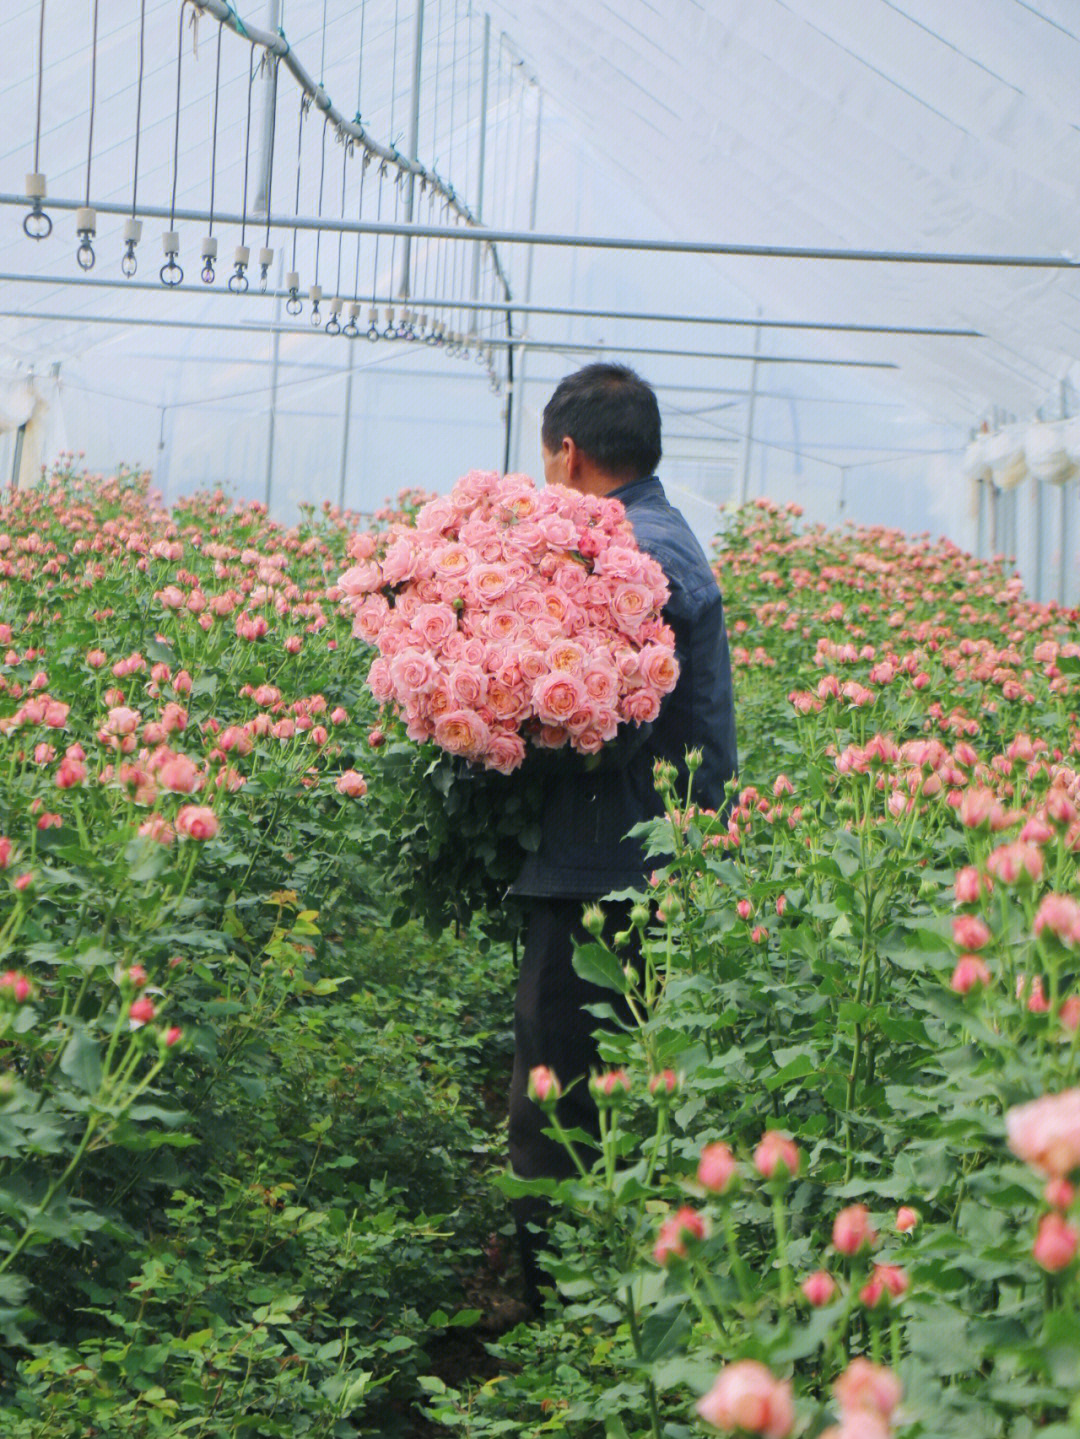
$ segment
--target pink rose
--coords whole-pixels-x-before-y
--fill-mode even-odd
[[[703,1240],[707,1234],[706,1217],[689,1206],[683,1206],[672,1216],[662,1222],[653,1251],[654,1261],[664,1267],[674,1257],[685,1258],[687,1254],[686,1241],[694,1242]]]
[[[188,794],[195,789],[199,773],[198,768],[189,757],[179,754],[171,754],[157,769],[157,778],[161,786],[173,792]]]
[[[219,832],[219,822],[212,809],[207,806],[187,805],[181,807],[176,818],[176,832],[197,841],[205,841],[213,838]]]
[[[480,716],[470,709],[463,708],[443,714],[435,721],[434,734],[435,743],[450,753],[469,758],[479,757],[486,747],[489,737],[489,729]]]
[[[345,796],[353,798],[363,797],[367,791],[367,784],[362,774],[352,769],[348,769],[339,776],[336,785],[337,792]]]
[[[914,1229],[919,1221],[919,1214],[915,1209],[909,1206],[899,1206],[896,1217],[895,1226],[898,1233],[906,1233]]]
[[[695,1405],[697,1413],[708,1423],[721,1430],[761,1435],[768,1439],[786,1439],[794,1427],[795,1414],[790,1381],[777,1380],[764,1365],[752,1360],[741,1360],[729,1365],[720,1372],[710,1390]]]
[[[899,1381],[890,1370],[857,1356],[833,1385],[833,1391],[843,1411],[868,1411],[888,1420],[902,1398],[902,1388]]]
[[[794,1177],[799,1173],[801,1157],[795,1142],[784,1132],[777,1130],[768,1130],[754,1151],[754,1164],[760,1174],[766,1179]]]
[[[1080,1087],[1054,1095],[1046,1095],[1029,1103],[1010,1109],[1006,1115],[1006,1129],[1009,1148],[1022,1160],[1050,1177],[1067,1178],[1080,1166]]]
[[[439,670],[434,658],[426,652],[412,648],[405,648],[398,652],[390,662],[390,674],[394,689],[401,700],[411,694],[423,693],[431,689],[439,676]]]
[[[448,688],[456,707],[475,709],[485,702],[488,684],[487,677],[482,670],[475,665],[463,662],[453,666],[447,677]]]
[[[722,1142],[715,1142],[705,1146],[702,1151],[697,1172],[698,1183],[711,1193],[724,1194],[729,1190],[735,1179],[738,1168],[735,1158],[730,1148]]]
[[[500,773],[507,774],[513,771],[525,760],[526,746],[524,740],[517,734],[503,731],[492,734],[484,756],[486,765]]]
[[[148,997],[140,997],[131,1003],[128,1013],[131,1027],[138,1028],[154,1019],[156,1012],[153,1001]]]
[[[1059,1213],[1051,1212],[1041,1216],[1033,1245],[1032,1254],[1038,1264],[1050,1273],[1059,1272],[1070,1265],[1076,1253],[1080,1236],[1075,1226],[1071,1224]]]
[[[530,1099],[542,1105],[552,1104],[561,1096],[561,1088],[555,1074],[546,1066],[537,1066],[530,1070],[528,1081],[528,1094]]]
[[[863,1249],[871,1247],[876,1240],[877,1235],[870,1222],[870,1215],[866,1206],[860,1204],[845,1207],[835,1216],[833,1230],[833,1245],[839,1253],[850,1256],[857,1254]]]
[[[659,714],[660,708],[659,698],[653,689],[639,688],[628,694],[622,702],[620,708],[628,720],[637,724],[653,722]]]
[[[1057,893],[1045,895],[1039,906],[1034,923],[1034,932],[1037,937],[1047,930],[1065,944],[1071,947],[1080,941],[1080,904],[1070,896]]]
[[[668,693],[674,688],[677,681],[679,670],[673,654],[665,647],[651,644],[643,647],[640,653],[640,672],[648,685],[662,695]]]
[[[172,825],[162,815],[153,815],[139,826],[138,833],[141,837],[149,838],[162,845],[170,845],[176,836]]]
[[[587,697],[584,685],[576,675],[557,671],[542,676],[534,685],[532,691],[532,703],[537,716],[544,725],[564,725],[575,711],[583,707]]]
[[[633,634],[650,615],[653,607],[653,592],[644,584],[628,582],[620,582],[611,595],[610,606],[612,616],[623,630]]]
[[[967,866],[958,871],[955,881],[955,893],[957,904],[972,904],[978,902],[982,891],[985,886],[989,890],[989,883],[983,880],[979,872],[975,867]]]
[[[347,596],[356,597],[369,594],[379,588],[383,579],[378,563],[369,559],[348,569],[339,576],[337,585]]]
[[[989,928],[981,918],[968,915],[954,917],[953,924],[953,939],[959,948],[966,951],[976,951],[982,949],[989,943],[991,936]]]
[[[837,1285],[832,1276],[826,1271],[819,1270],[808,1276],[800,1286],[803,1294],[809,1303],[814,1307],[821,1307],[830,1302],[837,1291]]]
[[[990,972],[984,961],[977,955],[962,955],[954,970],[950,984],[954,992],[964,996],[976,988],[986,988],[991,982]]]

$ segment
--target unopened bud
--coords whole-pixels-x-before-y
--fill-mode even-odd
[[[599,937],[603,930],[604,924],[604,913],[598,905],[587,905],[583,911],[582,924],[586,931],[594,937]]]
[[[662,1106],[670,1102],[679,1092],[682,1086],[682,1077],[671,1069],[664,1069],[660,1073],[652,1075],[648,1082],[649,1093],[657,1104]]]
[[[637,902],[630,910],[630,920],[633,925],[638,928],[644,928],[649,922],[650,914],[648,906]]]
[[[686,764],[688,769],[691,774],[695,773],[700,767],[703,761],[703,752],[699,749],[689,749],[686,755]]]
[[[561,1094],[561,1089],[555,1074],[546,1066],[537,1066],[530,1070],[528,1081],[528,1097],[545,1109],[553,1108]]]
[[[674,894],[668,894],[658,903],[657,914],[663,924],[668,925],[676,923],[684,912],[684,907],[680,898]]]
[[[630,1093],[631,1083],[624,1071],[620,1069],[592,1076],[589,1081],[589,1089],[598,1108],[614,1108],[622,1104]]]

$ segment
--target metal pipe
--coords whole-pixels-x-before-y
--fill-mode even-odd
[[[355,348],[351,343],[348,347],[349,358],[347,374],[346,399],[343,421],[343,432],[338,501],[339,509],[343,509],[345,504],[345,495],[351,414],[355,353]]]
[[[478,150],[478,172],[475,215],[478,222],[482,222],[485,173],[487,120],[488,111],[490,42],[490,13],[485,13],[484,17],[481,72],[481,85]],[[479,307],[480,277],[482,251],[478,248],[473,251],[472,284],[472,303],[467,307],[474,313],[470,325],[470,333],[476,334],[476,312]]]
[[[271,397],[268,432],[265,486],[265,502],[268,513],[271,505],[278,386],[279,372],[281,327],[277,323],[274,329],[272,354]],[[283,271],[284,251],[279,255],[278,272],[278,280],[279,292]],[[281,298],[279,293],[276,308],[276,319],[280,321],[281,305]]]
[[[311,334],[303,325],[283,325],[259,323],[219,324],[212,322],[142,316],[101,316],[80,314],[76,316],[54,312],[0,310],[0,317],[38,321],[55,321],[78,325],[89,324],[205,330],[217,333]],[[603,345],[578,345],[565,343],[516,338],[491,338],[483,342],[483,348],[540,350],[549,352],[594,354],[604,352],[725,361],[745,361],[755,359],[752,355],[734,353]],[[759,363],[807,365],[895,370],[900,368],[896,362],[792,356],[759,356]]]
[[[272,160],[271,136],[273,131],[276,96],[273,67],[267,66],[264,101],[260,159],[257,173],[259,177],[257,193],[253,208],[254,214],[265,214],[268,208]],[[268,0],[267,22],[271,32],[277,31],[280,24],[280,14],[281,0]]]
[[[1032,475],[1031,481],[1034,516],[1034,551],[1033,564],[1035,600],[1041,602],[1044,591],[1043,569],[1044,559],[1042,502],[1043,496],[1043,485],[1041,480]]]
[[[462,211],[466,224],[451,227],[412,223],[375,222],[312,216],[270,216],[271,229],[321,230],[330,233],[398,235],[494,244],[516,244],[670,254],[674,253],[722,256],[901,264],[1080,270],[1080,260],[1064,256],[919,251],[855,250],[808,246],[773,246],[710,241],[544,233],[491,228],[479,225]],[[204,223],[210,218],[208,210],[139,205],[142,217]],[[129,215],[131,205],[95,200],[98,214]],[[53,210],[77,210],[83,206],[83,200],[48,197]],[[215,224],[240,227],[245,217],[237,213],[215,212]],[[26,208],[27,201],[24,195],[0,193],[0,204]],[[403,167],[406,161],[399,155],[393,162]],[[220,0],[202,0],[209,5]]]
[[[793,321],[597,309],[543,305],[502,300],[467,300],[454,297],[454,307],[479,312],[512,312],[519,315],[542,315],[562,318],[617,319],[628,321],[806,331],[902,335],[922,337],[986,338],[984,332],[954,328],[879,325],[844,322]],[[0,283],[20,283],[161,292],[164,288],[157,282],[68,275],[47,276],[20,272],[0,272]],[[272,299],[283,293],[277,288],[261,291],[255,288],[242,292],[197,284],[182,284],[172,288],[171,293],[227,297],[231,299]],[[446,306],[448,299],[431,298],[413,298],[412,303],[415,308]],[[526,263],[525,293],[531,289],[531,268],[532,254],[530,250]],[[391,295],[377,297],[371,302],[379,306],[395,303]],[[531,202],[530,213],[535,218],[535,204]]]
[[[530,195],[529,223],[530,231],[535,229],[537,214],[541,145],[542,92],[537,85],[536,90],[537,103],[532,176]],[[527,352],[522,348],[519,357],[518,378],[517,382],[519,391],[517,404],[514,453],[516,470],[521,468],[522,432],[524,413],[524,392]],[[533,274],[534,250],[530,247],[526,253],[525,304],[519,308],[519,313],[535,313],[531,300]]]
[[[753,441],[753,426],[760,347],[760,328],[755,328],[754,337],[754,350],[751,362],[748,408],[744,450],[739,492],[739,506],[745,505],[748,497],[749,475]]]
[[[1059,489],[1059,551],[1060,559],[1058,573],[1058,604],[1065,607],[1067,590],[1066,580],[1067,558],[1066,560],[1067,523],[1068,519],[1066,485],[1062,484]]]
[[[13,491],[18,489],[27,421],[18,426],[15,439],[11,483],[10,487]]]
[[[417,6],[409,144],[409,154],[415,165],[419,165],[419,124],[424,10],[424,0],[417,0]],[[411,236],[406,236],[403,243],[401,277],[399,288],[399,299],[408,299],[410,288]],[[406,172],[405,223],[411,223],[414,215],[414,199],[415,171],[411,168]]]

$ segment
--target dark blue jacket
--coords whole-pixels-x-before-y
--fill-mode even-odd
[[[658,718],[651,723],[621,726],[618,737],[601,751],[599,765],[590,769],[585,758],[565,749],[540,756],[552,764],[544,779],[541,845],[529,855],[510,893],[525,896],[589,898],[631,886],[638,886],[656,861],[646,863],[641,842],[627,837],[633,825],[664,812],[654,785],[653,765],[661,757],[676,764],[680,794],[687,791],[686,749],[701,749],[704,761],[694,777],[692,797],[699,806],[720,810],[725,806],[725,785],[737,772],[736,734],[729,652],[721,595],[704,553],[681,513],[669,503],[659,479],[647,476],[609,492],[624,503],[638,546],[661,564],[672,595],[662,614],[673,631],[680,672],[675,689],[664,698]]]

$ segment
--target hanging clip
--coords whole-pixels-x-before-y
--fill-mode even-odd
[[[216,237],[209,235],[202,240],[201,255],[204,263],[201,273],[202,282],[208,285],[213,283],[215,279],[215,263],[218,252],[218,242]]]
[[[349,318],[343,329],[344,335],[350,339],[359,337],[359,331],[357,322],[360,312],[360,304],[354,300],[348,303],[348,312]]]
[[[32,208],[23,221],[23,229],[28,237],[36,240],[45,239],[50,235],[53,227],[51,217],[44,212],[42,203],[46,195],[46,176],[40,173],[26,174],[25,188],[27,197],[30,199]]]
[[[325,333],[329,335],[336,335],[341,333],[341,326],[338,317],[343,309],[343,300],[336,296],[330,299],[329,303],[330,317],[326,326]]]
[[[369,308],[368,315],[369,322],[367,332],[367,337],[369,341],[373,342],[377,341],[380,337],[379,331],[377,326],[378,314],[378,309],[373,305]]]
[[[176,258],[179,252],[179,234],[175,231],[164,232],[163,239],[163,247],[166,258],[166,262],[158,273],[163,284],[170,287],[175,287],[183,281],[183,271]]]
[[[302,302],[299,295],[299,272],[288,272],[286,279],[286,287],[289,293],[289,298],[286,304],[287,313],[292,316],[298,316],[302,311]]]
[[[129,278],[135,275],[137,268],[137,260],[134,247],[141,241],[142,222],[132,217],[125,221],[123,233],[123,239],[125,248],[121,263],[122,273]]]
[[[243,293],[248,290],[249,284],[246,274],[246,270],[250,261],[250,250],[247,246],[241,245],[236,247],[234,254],[235,269],[228,282],[228,289],[235,293]]]
[[[317,284],[313,284],[309,289],[309,296],[312,302],[312,310],[310,318],[310,323],[314,326],[319,326],[321,322],[321,317],[319,305],[323,295],[322,287]]]
[[[407,341],[414,338],[414,333],[411,322],[412,314],[411,310],[407,307],[402,310],[401,319],[397,326],[395,333],[398,339]]]
[[[398,335],[395,323],[395,310],[393,306],[389,306],[385,308],[386,327],[383,332],[383,338],[390,340],[398,339]]]
[[[274,257],[274,249],[266,247],[262,247],[259,252],[260,278],[260,292],[266,293],[268,282],[268,272]]]
[[[96,233],[96,212],[92,207],[84,206],[76,210],[76,231],[81,240],[76,256],[79,266],[87,272],[94,267],[95,257],[92,243]]]

